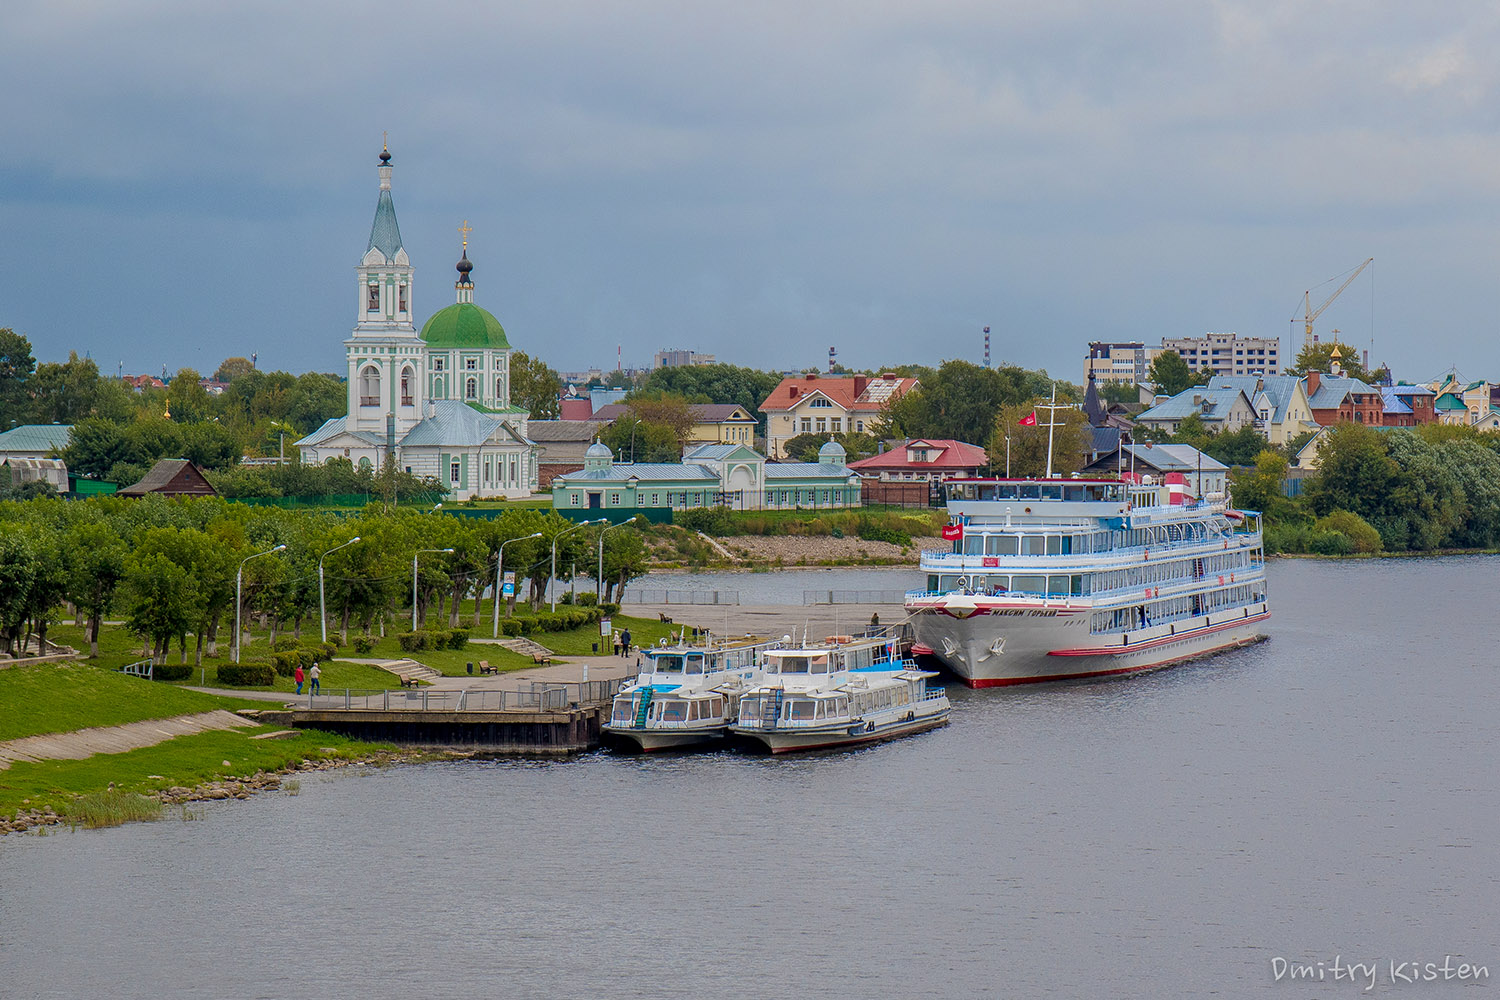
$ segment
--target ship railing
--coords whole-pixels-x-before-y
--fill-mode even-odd
[[[590,705],[610,702],[630,677],[584,683],[534,682],[517,690],[451,689],[418,688],[414,689],[323,689],[316,694],[290,695],[286,701],[296,709],[321,710],[414,711],[441,712],[549,711],[562,710],[574,705]]]

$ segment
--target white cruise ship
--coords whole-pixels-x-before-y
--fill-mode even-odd
[[[741,694],[760,678],[762,654],[781,643],[747,637],[694,644],[683,643],[646,649],[642,669],[635,680],[621,689],[613,700],[610,721],[602,727],[606,735],[644,751],[680,747],[707,742],[726,735],[727,727],[736,720]]]
[[[952,551],[927,553],[920,562],[927,575],[927,589],[907,594],[905,605],[915,636],[914,653],[932,653],[969,685],[979,687],[1127,674],[1159,667],[1261,639],[1268,616],[1262,533],[1259,514],[1230,510],[1221,498],[1190,499],[1179,475],[1169,474],[1164,485],[1145,479],[959,480],[947,484]]]
[[[896,640],[888,636],[857,638],[837,635],[816,643],[766,651],[761,682],[745,691],[739,703],[739,717],[730,732],[761,744],[774,753],[851,745],[888,739],[941,726],[948,720],[951,705],[941,690],[928,691],[927,680],[937,674],[920,670],[898,657]]]

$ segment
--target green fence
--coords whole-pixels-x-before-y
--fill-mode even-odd
[[[286,509],[307,508],[362,508],[372,502],[383,502],[384,497],[376,494],[362,493],[304,497],[225,497],[228,501],[254,506],[268,506]],[[443,492],[424,495],[409,496],[398,501],[398,506],[410,506],[429,507],[443,500]]]

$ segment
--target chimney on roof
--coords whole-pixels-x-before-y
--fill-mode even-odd
[[[790,398],[793,400],[797,399],[801,393],[800,387],[794,384],[789,389]]]
[[[1257,394],[1263,391],[1265,383],[1263,377],[1257,377],[1257,382],[1255,390]]]
[[[1205,398],[1200,394],[1194,394],[1192,401],[1194,407],[1201,407]]]
[[[1315,370],[1311,370],[1306,373],[1307,390],[1307,395],[1310,397],[1316,394],[1320,385],[1321,373]]]
[[[806,379],[810,381],[815,380],[819,377],[816,371],[807,372]]]
[[[863,394],[869,382],[869,378],[865,376],[855,376],[854,381],[854,395],[857,397]]]

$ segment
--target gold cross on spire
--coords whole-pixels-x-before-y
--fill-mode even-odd
[[[461,234],[463,242],[463,247],[466,256],[467,242],[467,236],[472,230],[465,219],[458,230]]]
[[[383,144],[383,152],[388,152],[388,130],[383,130],[382,134]]]

